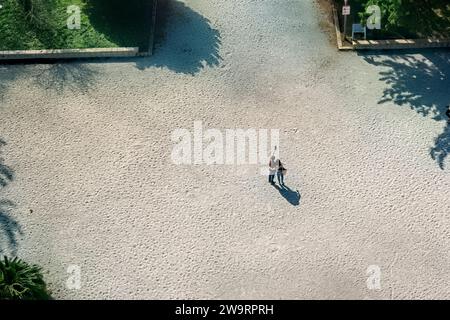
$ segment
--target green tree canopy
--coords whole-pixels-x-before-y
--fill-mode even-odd
[[[439,35],[450,33],[450,0],[349,0],[351,2],[359,4],[366,9],[371,5],[379,5],[382,15],[382,27],[385,32],[399,32],[413,34],[420,36]],[[363,24],[369,16],[366,12],[361,12],[359,15]]]

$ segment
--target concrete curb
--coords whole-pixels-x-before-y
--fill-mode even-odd
[[[39,50],[27,50],[5,51],[0,51],[0,61],[5,60],[20,60],[43,59],[66,59],[85,58],[126,57],[132,57],[144,55],[149,55],[149,53],[140,53],[138,47],[120,47],[118,48],[101,48],[79,49],[61,49]]]
[[[353,41],[353,48],[357,50],[385,50],[408,49],[415,49],[438,48],[450,48],[450,39],[394,39],[392,40],[359,40]]]

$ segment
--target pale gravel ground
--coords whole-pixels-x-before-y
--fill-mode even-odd
[[[450,162],[446,158],[443,171],[429,155],[435,139],[444,131],[445,122],[432,114],[424,116],[415,111],[423,106],[426,111],[449,102],[450,71],[450,53],[443,51],[374,57],[384,65],[377,65],[354,53],[338,53],[319,26],[320,13],[311,0],[263,1],[187,0],[187,8],[178,3],[170,19],[166,39],[153,58],[136,60],[27,66],[20,65],[0,66],[0,138],[8,143],[1,150],[5,163],[15,171],[15,178],[0,195],[17,205],[8,212],[22,227],[22,235],[17,234],[17,255],[43,266],[55,298],[108,299],[216,298],[289,299],[357,298],[361,299],[450,298],[449,218]],[[174,166],[170,160],[171,147],[170,134],[176,128],[192,128],[194,120],[202,120],[207,128],[281,128],[281,154],[289,170],[287,184],[301,192],[300,206],[292,206],[251,166]],[[82,289],[76,292],[65,289],[66,268],[73,263],[82,266]],[[382,272],[382,291],[369,291],[366,287],[366,267],[379,264]],[[384,92],[390,88],[410,91],[409,102],[402,105],[398,95],[380,105]],[[12,250],[3,233],[1,243],[4,253]],[[381,73],[395,70],[391,84]],[[408,69],[408,62],[419,69]]]

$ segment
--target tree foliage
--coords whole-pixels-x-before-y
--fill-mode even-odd
[[[41,268],[35,265],[30,265],[23,261],[17,258],[10,260],[5,256],[0,262],[0,299],[5,300],[45,300],[50,298],[50,294],[47,290],[46,284],[41,273]]]
[[[450,0],[360,0],[351,0],[365,9],[372,5],[377,5],[380,7],[382,16],[382,27],[385,32],[397,32],[415,34],[420,36],[444,34],[449,32],[450,28]],[[363,11],[358,14],[364,24],[369,15]]]
[[[52,17],[54,14],[56,6],[54,5],[56,4],[54,0],[17,0],[23,11],[26,17],[27,21],[37,28],[42,29],[46,29],[54,27],[54,25]]]

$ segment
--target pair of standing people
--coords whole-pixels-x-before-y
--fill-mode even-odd
[[[276,174],[278,179],[278,183],[282,186],[284,185],[284,177],[287,171],[280,160],[281,159],[276,159],[275,156],[271,156],[269,163],[269,175],[268,179],[270,184],[274,185],[275,184],[274,179]]]

